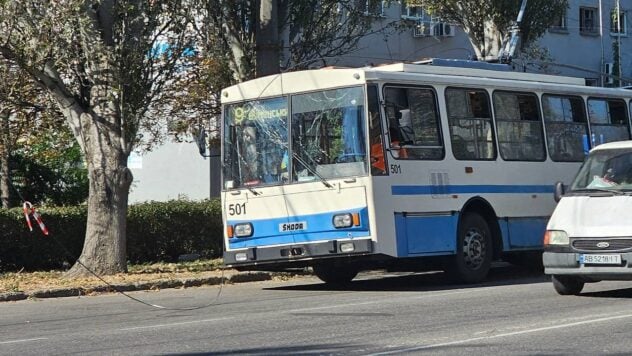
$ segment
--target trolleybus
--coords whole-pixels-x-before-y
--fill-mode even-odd
[[[570,183],[589,149],[601,143],[630,139],[630,110],[632,91],[584,86],[584,79],[509,71],[505,65],[432,59],[426,63],[401,63],[376,67],[315,69],[268,76],[237,84],[222,91],[222,199],[224,226],[224,265],[243,270],[274,270],[309,266],[325,283],[344,283],[352,280],[360,270],[379,268],[411,270],[438,268],[464,282],[478,282],[485,278],[494,259],[510,260],[526,252],[541,251],[546,223],[556,204],[553,195],[555,181]]]

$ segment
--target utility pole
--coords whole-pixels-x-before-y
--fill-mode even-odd
[[[602,4],[602,0],[599,0],[599,33],[601,45],[601,56],[599,72],[600,74],[600,84],[602,87],[605,86],[605,83],[606,79],[604,74],[605,72],[605,57],[604,50],[603,29],[603,25]]]
[[[617,25],[616,23],[617,29],[617,51],[616,56],[617,54],[617,72],[618,78],[616,78],[618,86],[622,86],[621,77],[622,77],[621,54],[622,53],[621,46],[621,34],[622,36],[621,28],[621,24],[620,1],[616,0],[616,8],[615,6]]]
[[[280,61],[278,29],[277,0],[260,0],[260,7],[256,37],[256,76],[259,77],[279,73],[279,65]]]

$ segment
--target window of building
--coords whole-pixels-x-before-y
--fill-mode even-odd
[[[427,16],[424,11],[422,6],[409,5],[407,4],[403,6],[402,13],[402,18],[408,19],[419,20],[424,19],[425,16]]]
[[[589,151],[588,134],[588,129],[583,99],[581,97],[558,95],[543,95],[542,102],[548,147],[551,159],[555,161],[578,162],[583,161],[585,154]]]
[[[450,130],[452,150],[456,159],[463,160],[496,160],[496,151],[494,141],[494,135],[489,100],[487,92],[481,89],[448,88],[445,93],[448,119]]]
[[[538,102],[536,94],[526,93],[502,92],[496,91],[493,96],[493,102],[496,121],[496,128],[498,139],[499,149],[501,156],[504,160],[537,161],[542,161],[546,159],[543,128]]]
[[[401,87],[389,86],[384,89],[385,110],[387,120],[391,151],[396,158],[403,159],[419,159],[438,160],[443,159],[445,150],[442,139],[436,96],[433,89],[421,87]]]
[[[598,16],[598,9],[590,7],[580,7],[579,12],[580,12],[579,16],[580,20],[580,34],[599,34],[599,25],[600,27]]]
[[[613,10],[610,15],[610,31],[611,35],[624,35],[628,32],[626,30],[627,26],[626,13],[620,10],[618,14],[616,10]]]
[[[588,113],[590,122],[591,134],[591,145],[594,146],[604,143],[615,141],[630,140],[630,135],[627,110],[625,102],[622,100],[601,98],[588,98]]]
[[[556,20],[551,26],[548,30],[555,32],[568,32],[567,25],[567,17],[566,10],[560,17],[556,19]]]
[[[384,11],[387,6],[386,1],[382,0],[366,0],[365,5],[365,10],[364,14],[368,16],[377,16],[379,17],[384,16]]]

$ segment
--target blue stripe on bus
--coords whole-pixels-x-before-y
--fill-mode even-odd
[[[554,193],[554,185],[450,185],[444,186],[422,185],[402,185],[400,186],[392,186],[391,190],[393,195],[428,195],[451,194],[493,193]]]
[[[369,236],[369,229],[368,208],[365,207],[360,209],[353,209],[342,211],[334,211],[315,214],[254,220],[231,220],[227,221],[227,225],[234,225],[237,223],[249,222],[253,225],[254,231],[253,236],[246,238],[233,238],[229,239],[230,249],[283,244],[301,243],[313,241],[349,238],[362,237]],[[340,213],[359,213],[360,217],[360,225],[348,228],[340,229],[333,228],[333,216]],[[279,225],[290,222],[305,222],[307,226],[306,230],[280,232]]]

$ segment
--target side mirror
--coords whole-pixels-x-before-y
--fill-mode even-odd
[[[199,132],[196,136],[195,139],[196,144],[198,147],[199,152],[202,157],[206,157],[206,137],[207,137],[205,129],[202,127],[200,127]]]
[[[555,202],[559,202],[564,194],[565,194],[565,190],[563,182],[559,181],[555,183],[554,196],[554,198]]]

